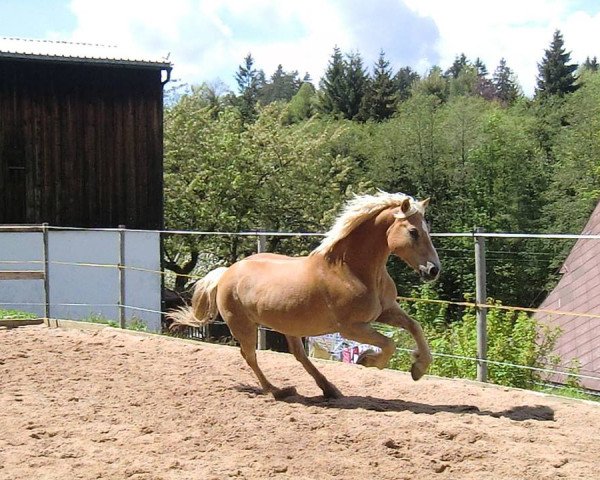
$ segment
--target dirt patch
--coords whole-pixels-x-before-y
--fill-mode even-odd
[[[0,479],[230,479],[308,479],[373,478],[384,480],[423,478],[489,479],[518,478],[523,479],[596,478],[600,451],[600,406],[467,382],[426,377],[415,384],[405,373],[367,369],[361,366],[318,362],[319,369],[346,395],[342,399],[324,400],[312,379],[290,355],[259,352],[259,361],[269,379],[279,386],[296,385],[300,394],[281,402],[259,393],[255,380],[236,348],[186,343],[158,337],[140,337],[108,329],[96,333],[34,326],[0,331]]]

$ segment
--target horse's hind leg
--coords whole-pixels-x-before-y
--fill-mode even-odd
[[[285,335],[286,339],[289,345],[290,351],[306,370],[315,380],[317,384],[321,389],[326,398],[340,398],[342,395],[340,391],[331,383],[325,377],[313,364],[307,357],[300,337]]]
[[[277,400],[297,393],[294,387],[290,387],[281,389],[276,387],[268,381],[264,374],[258,365],[256,354],[257,330],[257,325],[249,321],[240,321],[239,316],[234,320],[230,319],[227,323],[233,335],[239,341],[241,354],[255,374],[259,381],[264,392],[272,394]]]

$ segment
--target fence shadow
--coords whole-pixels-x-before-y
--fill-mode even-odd
[[[467,414],[497,418],[508,418],[515,421],[535,420],[540,421],[555,421],[553,408],[543,405],[528,405],[516,406],[509,409],[500,411],[482,410],[474,405],[456,405],[430,404],[394,399],[384,399],[371,396],[347,396],[337,399],[327,399],[322,396],[309,397],[297,394],[281,400],[282,402],[329,409],[339,409],[344,410],[361,409],[380,412],[398,412],[409,411],[416,414],[434,415],[438,413]],[[235,389],[253,396],[262,394],[261,390],[255,386],[245,385],[237,385]]]

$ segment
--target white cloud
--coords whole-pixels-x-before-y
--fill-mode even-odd
[[[565,39],[567,50],[572,50],[572,59],[580,63],[584,62],[587,57],[600,57],[600,11],[594,15],[579,11],[568,16],[561,29]]]
[[[174,77],[190,83],[213,80],[218,77],[231,84],[238,66],[249,52],[254,56],[257,67],[264,69],[267,74],[272,73],[280,62],[288,70],[297,69],[301,75],[308,71],[316,81],[321,76],[334,45],[348,43],[344,27],[334,7],[328,3],[317,0],[306,0],[302,2],[279,2],[271,0],[172,0],[168,2],[134,0],[130,1],[106,0],[102,2],[91,2],[87,0],[71,0],[71,8],[77,19],[78,26],[70,36],[71,40],[115,44],[140,53],[158,55],[170,52],[174,66]]]
[[[439,50],[442,67],[447,67],[459,53],[465,53],[469,59],[480,57],[492,73],[503,56],[506,60],[509,67],[513,69],[526,93],[532,95],[535,86],[538,62],[544,57],[544,51],[550,44],[554,30],[559,29],[563,34],[566,49],[573,52],[572,61],[583,61],[587,55],[595,55],[589,51],[600,44],[600,15],[592,16],[588,14],[571,10],[574,3],[567,0],[506,0],[501,3],[493,2],[483,6],[484,2],[476,0],[456,0],[449,2],[442,0],[406,0],[407,4],[420,14],[432,17],[438,26],[440,33]]]
[[[72,35],[73,39],[79,41],[115,42],[126,47],[143,49],[138,36],[141,32],[150,32],[167,42],[175,42],[183,40],[178,29],[179,21],[191,12],[191,2],[187,0],[170,0],[168,6],[157,0],[105,0],[101,2],[91,2],[87,0],[71,0],[71,9],[76,17],[78,24]]]
[[[600,43],[600,12],[571,11],[573,3],[566,0],[506,0],[502,3],[477,0],[373,0],[367,3],[356,0],[305,0],[301,2],[269,0],[171,0],[166,4],[157,0],[106,0],[99,2],[84,0],[71,0],[71,8],[77,19],[77,27],[71,36],[72,40],[116,44],[140,53],[158,55],[169,52],[174,65],[174,77],[190,83],[220,79],[233,86],[233,76],[247,54],[252,53],[258,67],[270,75],[280,62],[287,70],[298,70],[301,76],[307,71],[316,82],[323,74],[335,45],[345,51],[358,50],[363,54],[366,66],[372,65],[376,51],[383,47],[395,69],[408,64],[421,73],[435,63],[446,69],[457,55],[464,52],[470,60],[479,56],[492,72],[503,56],[516,73],[527,94],[532,94],[538,65],[557,28],[563,32],[567,50],[574,52],[571,60],[581,62],[588,56],[600,55],[595,49]]]

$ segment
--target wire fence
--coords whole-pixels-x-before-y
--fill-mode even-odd
[[[485,250],[485,242],[492,239],[505,240],[509,239],[567,241],[600,241],[600,235],[495,233],[491,232],[472,231],[459,233],[435,233],[431,236],[445,242],[438,250],[444,264],[444,255],[460,254],[473,270],[483,268],[483,272],[472,272],[476,289],[482,289],[480,283],[483,279],[483,294],[472,300],[459,301],[455,299],[427,298],[411,295],[400,295],[398,301],[414,306],[420,304],[470,309],[477,315],[477,344],[490,341],[485,337],[487,328],[486,317],[490,311],[523,312],[545,321],[558,328],[573,328],[574,332],[562,332],[562,335],[573,333],[568,340],[576,346],[567,347],[579,353],[585,352],[584,358],[574,356],[566,357],[544,364],[521,364],[487,356],[486,347],[469,354],[432,350],[437,362],[452,361],[467,362],[477,369],[477,376],[481,381],[480,371],[493,367],[514,368],[539,373],[545,382],[570,384],[586,390],[600,390],[600,352],[600,315],[600,311],[578,310],[500,304],[496,302],[488,302],[485,293],[486,271],[496,258],[511,255],[522,255],[524,252],[491,249]],[[159,234],[162,239],[182,237],[213,239],[225,237],[241,239],[254,244],[253,248],[247,245],[245,253],[267,250],[267,239],[302,239],[307,242],[299,253],[304,253],[319,242],[324,234],[309,232],[275,232],[267,231],[221,232],[160,230],[128,230],[123,228],[101,229],[88,229],[46,226],[16,227],[0,227],[0,233],[15,231],[40,232],[47,236],[48,232],[73,231],[114,232],[121,234],[132,231]],[[59,265],[77,268],[91,268],[115,270],[121,274],[126,271],[135,271],[160,277],[163,285],[173,284],[177,274],[165,268],[153,269],[127,264],[123,260],[115,263],[48,260],[46,250],[44,259],[5,259],[0,256],[0,271],[17,266],[44,267],[47,282],[49,269]],[[20,306],[46,308],[47,318],[54,318],[51,313],[53,307],[113,307],[120,311],[120,319],[116,323],[122,327],[126,327],[124,312],[148,312],[163,316],[167,313],[165,308],[154,309],[126,303],[122,295],[117,303],[54,302],[19,302]],[[202,277],[206,271],[218,266],[218,255],[213,253],[208,261],[200,262],[190,273],[178,273],[190,283]],[[197,339],[206,339],[207,331],[190,329],[187,336]],[[258,340],[259,348],[266,348],[266,332],[270,330],[261,327]],[[531,258],[547,258],[549,253],[532,251]],[[574,319],[586,321],[586,329],[572,325]],[[408,354],[410,349],[400,345],[398,349],[399,355]],[[11,307],[15,304],[5,301],[0,303],[0,308]],[[477,266],[477,255],[483,255],[483,265]],[[449,246],[446,242],[458,240],[461,245]],[[472,242],[472,249],[467,248],[466,240]],[[436,338],[429,338],[434,346]],[[414,283],[411,287],[418,289],[418,284]],[[561,323],[561,317],[570,321]]]

